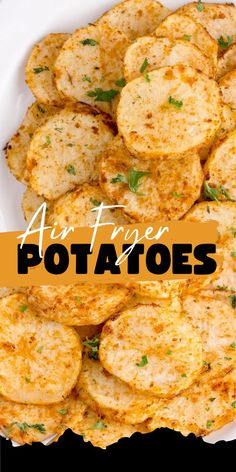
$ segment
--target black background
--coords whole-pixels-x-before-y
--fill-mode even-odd
[[[128,469],[132,472],[136,469],[146,469],[165,472],[174,469],[191,471],[198,468],[202,471],[212,471],[213,467],[218,469],[223,462],[224,470],[235,470],[236,440],[226,443],[222,441],[214,445],[207,444],[200,438],[196,438],[192,435],[186,438],[180,434],[166,429],[162,429],[146,435],[136,434],[128,439],[122,439],[116,444],[109,447],[105,450],[95,448],[88,443],[83,443],[83,439],[67,431],[59,442],[46,447],[40,444],[16,448],[12,448],[10,441],[1,440],[1,472],[7,472],[20,471],[25,472],[40,471],[51,472],[63,470],[67,470],[92,472],[111,470],[119,468],[122,472]]]

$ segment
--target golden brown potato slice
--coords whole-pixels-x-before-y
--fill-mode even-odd
[[[217,61],[218,46],[216,41],[212,38],[203,26],[199,23],[195,21],[190,17],[182,14],[174,13],[165,18],[154,33],[158,37],[165,37],[174,40],[178,39],[182,39],[195,45],[208,57],[212,64],[214,69],[216,69]]]
[[[171,301],[157,301],[153,304],[140,304],[133,308],[124,311],[116,318],[107,322],[103,328],[100,340],[99,357],[102,364],[106,370],[128,384],[136,390],[159,396],[165,396],[169,397],[177,394],[189,386],[198,376],[202,368],[202,345],[198,334]]]
[[[57,222],[60,227],[71,226],[77,227],[94,225],[97,217],[97,211],[92,211],[93,209],[98,207],[102,202],[106,205],[113,205],[108,199],[106,195],[97,184],[84,184],[79,186],[73,191],[68,193],[57,200],[49,211],[49,216],[48,221],[50,225]],[[107,209],[102,212],[100,223],[109,222],[122,225],[127,223],[127,222],[120,209]]]
[[[228,202],[222,202],[210,201],[208,202],[202,202],[194,205],[192,209],[185,215],[184,219],[188,221],[197,222],[205,222],[213,220],[218,222],[218,230],[221,237],[224,237],[225,234],[232,237],[236,228],[236,203],[227,201]]]
[[[0,361],[1,393],[5,398],[16,402],[38,404],[48,404],[61,401],[69,395],[76,382],[81,366],[81,347],[78,335],[75,330],[47,320],[38,318],[33,311],[29,308],[27,298],[22,294],[15,294],[0,300]]]
[[[130,424],[142,423],[151,416],[153,402],[156,400],[151,397],[134,391],[126,384],[114,376],[110,374],[104,369],[99,361],[86,358],[83,361],[83,366],[77,386],[77,392],[82,400],[95,411],[99,412],[114,420]]]
[[[8,166],[15,177],[19,180],[23,182],[28,182],[28,176],[26,168],[26,158],[30,143],[36,130],[45,123],[48,117],[59,111],[58,107],[47,106],[34,102],[28,109],[22,123],[15,134],[10,140],[7,146],[6,153],[6,157]]]
[[[213,77],[215,73],[211,62],[207,56],[196,46],[192,43],[182,40],[177,40],[173,41],[167,38],[156,38],[152,36],[147,36],[137,39],[127,50],[124,61],[124,75],[127,82],[141,76],[145,73],[146,80],[148,81],[149,77],[149,72],[165,66],[173,66],[179,64],[181,64],[192,67],[199,70],[208,76]],[[146,64],[145,71],[142,70]]]
[[[223,54],[219,59],[217,66],[217,79],[220,79],[229,72],[236,68],[236,44],[232,44]]]
[[[77,284],[79,285],[55,286],[45,286],[31,287],[28,292],[29,294],[29,303],[36,312],[38,314],[48,319],[72,326],[97,325],[101,323],[125,306],[132,294],[130,287],[113,284],[100,284],[96,285],[86,284]]]
[[[205,165],[204,170],[205,175],[207,184],[212,188],[224,188],[226,192],[228,199],[236,201],[236,129],[230,133],[222,140],[215,144]],[[218,200],[223,200],[226,198],[224,190],[223,192],[219,192]]]
[[[48,119],[47,123],[37,130],[33,138],[27,156],[27,166],[31,186],[36,193],[49,200],[54,200],[78,185],[88,181],[96,180],[98,177],[98,161],[105,150],[107,145],[113,137],[114,133],[109,119],[104,115],[86,106],[80,105],[65,109]]]
[[[183,308],[188,320],[197,331],[202,341],[203,349],[204,366],[209,372],[209,377],[218,377],[222,375],[226,372],[233,369],[236,364],[236,351],[231,347],[236,338],[236,323],[235,310],[226,303],[222,301],[211,298],[196,294],[196,295],[184,297],[183,302]]]
[[[129,153],[121,137],[117,136],[108,147],[106,155],[101,159],[100,166],[100,182],[104,191],[114,204],[125,205],[124,214],[132,221],[138,222],[153,221],[156,219],[178,219],[182,217],[200,196],[203,179],[203,175],[199,157],[196,153],[192,153],[181,159],[172,159],[169,166],[166,165],[166,161],[162,159],[158,160],[155,164],[151,161],[137,159]]]
[[[52,441],[56,441],[72,423],[77,415],[77,421],[81,421],[86,408],[84,404],[73,394],[67,400],[51,405],[37,405],[17,403],[5,400],[2,396],[0,399],[0,427],[6,436],[19,444],[31,444],[35,442]]]
[[[70,36],[69,34],[59,33],[55,34],[50,34],[43,38],[39,43],[34,46],[26,65],[26,82],[34,95],[38,101],[46,105],[62,105],[63,102],[56,88],[54,81],[54,65],[62,46]]]
[[[224,76],[220,79],[219,84],[222,96],[223,102],[228,105],[229,105],[234,114],[236,120],[236,71],[235,69],[230,72],[229,72]]]
[[[197,151],[211,143],[221,123],[220,114],[220,99],[219,88],[215,82],[193,68],[181,65],[160,68],[148,74],[148,81],[145,75],[130,82],[122,89],[117,115],[119,132],[123,135],[126,145],[132,154],[145,158],[157,158],[163,156],[175,156],[179,154]]]
[[[162,427],[167,427],[179,431],[186,436],[192,432],[197,436],[210,434],[209,433],[219,429],[236,418],[236,411],[235,407],[236,397],[236,389],[235,370],[221,378],[210,380],[208,373],[203,374],[200,379],[181,395],[169,400],[160,400],[153,418],[149,420],[147,426],[150,431]]]
[[[199,1],[197,2],[189,3],[179,8],[177,11],[178,14],[185,14],[189,16],[206,28],[206,29],[211,36],[217,40],[219,40],[222,36],[226,41],[229,37],[233,42],[236,37],[236,7],[232,4],[223,4],[213,3],[211,4]],[[221,40],[219,43],[222,44]]]
[[[161,22],[171,11],[162,5],[162,4],[155,0],[127,0],[116,5],[103,15],[99,20],[99,24],[106,24],[113,28],[123,32],[129,39],[133,40],[140,36],[152,33]]]

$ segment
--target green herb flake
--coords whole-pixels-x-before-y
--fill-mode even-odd
[[[64,416],[68,413],[68,409],[60,409],[58,412],[59,414]]]
[[[232,360],[232,357],[224,357],[224,361],[225,360],[229,361]]]
[[[115,85],[117,85],[117,86],[122,88],[126,85],[126,81],[125,78],[121,78],[121,79],[115,81]]]
[[[170,350],[167,350],[166,353],[166,355],[172,355],[174,353]]]
[[[90,200],[90,201],[93,205],[97,207],[100,206],[101,202],[99,201],[95,198],[91,197]]]
[[[82,79],[83,82],[87,82],[92,83],[92,81],[90,77],[86,75],[84,75]]]
[[[135,365],[140,368],[145,367],[148,363],[148,359],[146,355],[143,355],[140,362]]]
[[[149,64],[148,59],[149,58],[145,58],[140,68],[140,73],[141,73],[143,74],[146,70]]]
[[[75,300],[76,302],[81,303],[83,303],[81,301],[81,297],[77,296],[76,295]]]
[[[111,183],[115,184],[116,183],[121,182],[126,184],[129,186],[129,190],[134,193],[138,193],[138,189],[140,185],[140,179],[151,174],[148,172],[138,171],[134,169],[130,169],[128,173],[128,177],[127,177],[123,175],[119,174],[115,177],[111,179]]]
[[[28,134],[30,139],[32,139],[33,135],[33,133],[30,133]]]
[[[100,88],[97,88],[93,91],[87,92],[87,96],[96,98],[95,99],[95,101],[106,102],[110,103],[119,92],[118,91],[113,89],[105,90],[104,90]]]
[[[51,140],[50,136],[46,136],[46,144],[49,145],[51,144]]]
[[[171,96],[169,96],[168,101],[169,105],[173,105],[175,108],[180,109],[181,109],[183,105],[183,101],[179,100],[181,101],[175,99]]]
[[[189,35],[185,34],[186,35],[183,35],[182,39],[186,41],[191,41],[192,37],[193,36]]]
[[[211,187],[205,180],[204,185],[204,197],[209,200],[215,201],[219,201],[220,194],[221,195],[223,195],[226,199],[227,200],[231,200],[229,193],[225,187],[221,186],[218,188]]]
[[[92,339],[86,338],[86,341],[83,342],[83,346],[89,348],[89,357],[95,360],[99,359],[98,358],[99,346],[100,334],[96,334]]]
[[[63,129],[63,128],[56,127],[55,130],[56,131],[60,133],[62,133]]]
[[[21,304],[20,311],[20,312],[24,313],[27,309],[27,305],[23,304],[22,306]]]
[[[216,399],[216,397],[210,397],[209,400],[210,402],[214,402]]]
[[[186,375],[188,374],[185,373],[181,374],[182,379],[183,378],[186,378],[188,376]]]
[[[92,46],[96,46],[98,44],[96,40],[95,39],[87,38],[85,39],[80,41],[81,44],[85,46],[86,45]]]
[[[69,143],[68,142],[67,147],[74,147],[75,144],[71,143]]]
[[[180,194],[176,192],[172,192],[171,195],[176,198],[184,198],[184,195],[182,194]]]
[[[236,295],[231,295],[230,294],[229,299],[231,302],[232,308],[235,309],[236,309]]]
[[[234,252],[231,252],[231,256],[232,258],[236,258],[236,251],[232,251]]]
[[[206,422],[206,426],[208,430],[209,429],[213,426],[214,421],[209,420]]]
[[[231,231],[234,238],[236,238],[236,228],[232,228],[234,227],[230,228],[230,232]]]
[[[69,166],[68,164],[67,171],[68,173],[72,175],[76,175],[76,171],[74,166],[70,164]]]
[[[44,346],[40,346],[37,350],[36,352],[40,354],[42,353],[43,347]]]
[[[228,286],[226,285],[217,285],[216,289],[217,287],[217,290],[222,291],[227,291],[228,290]]]
[[[236,400],[232,402],[231,405],[235,410],[236,408]]]
[[[17,422],[13,422],[6,430],[7,433],[9,433],[15,425],[19,430],[24,433],[27,432],[28,429],[33,429],[37,430],[41,433],[46,433],[46,430],[44,424],[29,424],[25,422],[21,423]]]
[[[93,426],[92,429],[95,430],[101,430],[107,428],[107,426],[102,420],[98,420]]]
[[[25,377],[25,381],[26,383],[30,383],[31,381],[32,380],[28,377]]]
[[[40,113],[44,114],[45,112],[45,110],[41,105],[37,104],[37,107]]]
[[[230,348],[234,350],[236,350],[236,342],[232,342],[230,345]]]
[[[146,72],[144,75],[145,80],[148,82],[152,81],[151,80],[149,74]]]
[[[211,366],[210,362],[204,360],[203,363],[203,365],[207,367],[209,371],[210,370]]]
[[[45,71],[49,71],[49,68],[46,66],[42,67],[38,67],[33,69],[33,72],[36,74],[38,74]]]
[[[202,12],[204,10],[204,6],[202,2],[202,0],[198,0],[196,7],[199,12]]]
[[[224,49],[228,48],[232,43],[233,41],[233,36],[227,36],[226,41],[222,35],[218,38],[218,40],[217,41],[220,48]]]

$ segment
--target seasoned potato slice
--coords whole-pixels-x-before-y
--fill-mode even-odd
[[[29,178],[31,186],[36,193],[49,200],[53,200],[59,197],[79,184],[98,178],[98,161],[104,151],[114,135],[109,119],[105,115],[98,113],[93,109],[80,105],[65,109],[48,119],[47,123],[36,132],[31,142],[30,148],[27,155],[27,168],[30,176]]]
[[[136,293],[142,296],[146,297],[150,297],[154,299],[159,299],[174,298],[179,296],[184,288],[186,284],[186,280],[161,280],[159,281],[144,281],[136,282],[134,288]]]
[[[230,133],[222,140],[217,143],[213,148],[207,161],[204,168],[204,172],[206,176],[207,184],[211,187],[215,188],[219,188],[224,187],[231,200],[236,200],[236,129]],[[218,198],[224,200],[225,196],[220,192]]]
[[[50,34],[44,38],[37,44],[34,47],[27,62],[26,69],[26,81],[29,87],[36,98],[40,102],[47,105],[62,105],[63,103],[54,83],[54,64],[57,58],[61,48],[65,41],[69,38],[69,34],[58,33],[56,34]]]
[[[209,377],[217,377],[234,368],[236,364],[236,351],[231,347],[236,338],[236,319],[234,309],[222,301],[207,297],[203,297],[200,293],[198,295],[185,297],[183,301],[183,308],[188,320],[197,331],[202,340],[204,364],[209,373]]]
[[[236,411],[235,407],[236,395],[236,387],[235,370],[221,378],[210,380],[208,373],[203,374],[200,379],[182,394],[175,397],[169,400],[160,400],[153,418],[149,420],[147,426],[150,431],[162,427],[167,427],[179,431],[186,436],[192,432],[197,436],[210,434],[209,433],[219,429],[236,418]]]
[[[42,197],[37,195],[32,189],[31,187],[27,187],[23,195],[22,204],[21,204],[25,220],[27,220],[26,221],[28,225],[31,221],[35,213],[41,205],[41,204],[45,202],[45,201]],[[41,222],[41,218],[42,214],[40,213],[34,222],[32,226],[32,228],[39,228]],[[50,206],[50,202],[46,202],[47,204],[47,211],[49,210]],[[46,222],[47,220],[47,213],[46,215]]]
[[[126,81],[128,82],[138,77],[142,76],[144,72],[147,82],[149,79],[149,72],[165,66],[172,66],[177,64],[181,64],[192,67],[201,71],[210,77],[214,77],[214,70],[210,61],[199,48],[192,43],[182,40],[173,41],[167,38],[157,38],[149,36],[141,37],[129,47],[126,53],[124,61],[124,73]],[[144,64],[146,65],[145,70],[143,72]]]
[[[122,312],[116,319],[108,321],[103,328],[100,341],[99,354],[100,360],[106,370],[138,390],[158,396],[173,396],[188,387],[198,376],[202,368],[202,346],[199,336],[182,314],[179,313],[178,309],[171,305],[171,301],[162,300],[148,305],[142,304]]]
[[[130,152],[140,157],[151,158],[157,158],[161,156],[175,156],[182,153],[193,152],[199,150],[211,142],[220,126],[221,122],[220,115],[220,99],[219,90],[215,82],[193,68],[181,65],[165,67],[149,73],[147,81],[145,77],[137,78],[126,85],[122,91],[117,113],[118,127]]]
[[[213,220],[218,222],[218,230],[221,237],[222,237],[226,234],[231,237],[236,227],[236,203],[232,202],[217,202],[211,201],[209,202],[202,202],[194,205],[192,209],[185,215],[184,219],[188,221],[197,222],[205,222]]]
[[[220,79],[229,72],[236,68],[236,44],[232,44],[223,54],[219,59],[217,66],[217,78]]]
[[[99,361],[86,358],[83,361],[83,366],[77,386],[77,390],[80,398],[94,410],[99,412],[113,419],[128,424],[142,423],[151,415],[153,402],[154,404],[156,400],[141,393],[133,391],[129,386],[114,376],[110,374],[104,369]]]
[[[169,166],[166,165],[166,161],[160,158],[154,166],[152,162],[138,159],[131,155],[125,146],[121,137],[117,136],[107,149],[107,154],[101,159],[100,166],[100,182],[103,189],[113,203],[116,204],[125,205],[124,214],[132,221],[142,222],[147,221],[152,221],[156,219],[167,219],[174,220],[182,217],[200,196],[203,177],[199,156],[193,153],[181,159],[172,159]]]
[[[115,443],[120,440],[118,439],[130,437],[137,432],[143,433],[147,433],[147,429],[145,425],[128,425],[120,422],[114,421],[108,418],[103,415],[96,413],[88,407],[84,414],[82,421],[79,419],[76,425],[71,428],[74,433],[83,436],[84,442],[91,442],[93,446],[98,447],[105,449],[110,445]]]
[[[77,416],[77,421],[81,421],[86,408],[84,404],[78,399],[76,395],[72,394],[67,400],[51,405],[43,405],[21,404],[5,400],[2,396],[0,399],[0,427],[6,436],[19,444],[31,444],[34,442],[52,441],[56,441],[63,433],[74,421],[75,415]]]
[[[38,314],[52,320],[57,321],[66,325],[78,326],[89,325],[98,325],[120,310],[124,306],[133,293],[129,287],[112,284],[100,284],[96,285],[86,284],[77,284],[79,285],[55,286],[36,286],[29,289],[29,303],[36,312]]]
[[[219,84],[223,100],[224,103],[229,105],[231,108],[234,114],[236,120],[236,69],[235,69],[228,73],[220,79]]]
[[[11,171],[15,177],[19,180],[23,182],[28,182],[28,175],[26,169],[26,158],[30,143],[36,130],[45,123],[48,117],[59,111],[59,109],[55,107],[42,105],[36,102],[34,102],[28,109],[22,123],[15,134],[10,140],[7,146],[6,155],[7,163]]]
[[[232,4],[221,4],[213,3],[211,4],[202,2],[199,6],[199,2],[192,2],[194,3],[189,3],[181,7],[176,12],[180,14],[185,14],[191,17],[196,21],[206,28],[206,29],[212,37],[218,40],[221,37],[225,38],[233,36],[232,40],[235,40],[236,36],[236,7]]]
[[[75,384],[81,368],[81,348],[79,338],[75,330],[57,323],[51,322],[38,318],[28,306],[27,298],[22,294],[15,294],[0,300],[0,360],[1,394],[6,398],[15,402],[38,404],[48,404],[58,402],[67,397]]]
[[[142,36],[153,32],[155,29],[170,12],[171,11],[162,5],[162,4],[155,0],[126,0],[116,5],[102,16],[99,21],[99,24],[107,24],[111,27],[124,33],[132,40],[136,39],[138,36]]]
[[[208,57],[212,64],[214,69],[216,69],[217,61],[218,46],[216,42],[209,34],[203,26],[199,23],[195,21],[190,17],[182,14],[174,13],[165,18],[155,31],[155,35],[158,37],[166,37],[174,40],[178,39],[182,39],[196,45],[204,54]]]
[[[95,208],[99,206],[102,202],[106,205],[113,205],[108,199],[106,195],[97,184],[84,184],[79,186],[73,191],[59,198],[54,204],[51,211],[49,211],[49,216],[48,221],[50,225],[57,222],[60,227],[69,226],[74,226],[74,227],[95,225],[97,215],[97,211],[91,211]],[[102,212],[100,223],[109,222],[122,225],[127,223],[127,222],[120,209],[107,209]]]

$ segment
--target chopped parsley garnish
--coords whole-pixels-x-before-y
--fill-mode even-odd
[[[144,73],[148,66],[149,65],[148,58],[145,58],[140,68],[140,73]]]
[[[134,193],[138,193],[138,189],[140,184],[139,180],[145,176],[151,175],[150,174],[150,172],[146,172],[134,170],[135,169],[130,169],[127,177],[121,174],[117,174],[117,176],[111,179],[111,183],[115,184],[116,183],[121,182],[126,184],[129,186],[129,190]]]
[[[231,256],[232,258],[236,258],[236,251],[232,251],[234,252],[231,252]]]
[[[57,132],[62,133],[63,129],[63,128],[56,127],[55,130],[55,131],[59,131]]]
[[[20,431],[25,433],[29,429],[33,429],[37,430],[41,433],[45,433],[46,431],[44,424],[29,424],[25,422],[21,423],[14,421],[16,422],[11,423],[11,425],[6,430],[7,433],[9,433],[15,425],[16,426],[17,426]]]
[[[33,72],[36,74],[38,74],[45,71],[49,71],[49,68],[46,66],[42,67],[38,67],[33,69]]]
[[[68,142],[67,147],[73,147],[75,145],[73,143],[69,143]]]
[[[210,429],[213,425],[214,421],[208,420],[206,424],[207,429]]]
[[[86,82],[86,81],[90,83],[92,83],[92,81],[90,77],[86,75],[84,75],[82,79],[82,81]]]
[[[182,198],[185,196],[182,194],[178,194],[177,192],[173,192],[170,194],[174,197],[178,198]]]
[[[178,109],[181,109],[183,105],[183,101],[179,100],[181,101],[179,101],[175,99],[171,96],[168,99],[168,103]]]
[[[231,231],[234,238],[236,238],[236,228],[232,228],[234,227],[230,228]]]
[[[220,194],[221,195],[223,195],[227,200],[231,200],[230,196],[226,188],[221,185],[219,188],[210,187],[210,186],[205,180],[204,185],[204,197],[207,199],[214,201],[219,201]]]
[[[188,374],[184,373],[180,375],[182,376],[180,377],[186,378],[188,376],[186,375]]]
[[[229,47],[229,45],[231,45],[233,41],[233,36],[227,36],[226,41],[223,36],[220,36],[217,41],[220,48],[225,49]]]
[[[171,350],[167,350],[169,351],[166,351],[166,355],[172,355],[173,352]]]
[[[22,306],[21,304],[20,310],[23,314],[27,309],[27,305],[23,304]]]
[[[34,133],[29,133],[30,140],[31,138],[32,140],[33,134]]]
[[[58,411],[58,413],[64,416],[65,415],[68,413],[68,409],[62,409]]]
[[[115,81],[115,85],[117,85],[117,86],[122,88],[123,87],[126,85],[126,81],[125,78],[121,78],[121,79]]]
[[[98,359],[99,343],[100,336],[101,335],[97,334],[91,339],[86,338],[86,341],[83,342],[83,346],[88,347],[90,351],[89,352],[89,357],[96,360]]]
[[[112,89],[108,90],[104,90],[100,88],[97,88],[93,91],[87,92],[87,95],[90,97],[94,97],[95,99],[95,101],[108,102],[110,103],[119,92],[116,90]]]
[[[192,37],[193,36],[189,35],[186,34],[181,38],[186,41],[191,41]]]
[[[37,107],[40,113],[44,114],[45,112],[45,110],[41,105],[37,104]]]
[[[232,402],[231,405],[235,410],[236,408],[236,400]]]
[[[139,367],[141,368],[147,365],[148,363],[148,359],[146,355],[142,356],[142,357],[140,362],[136,364],[138,368]]]
[[[216,397],[210,397],[209,400],[210,402],[214,402],[216,399]]]
[[[232,342],[230,345],[230,348],[234,350],[236,350],[236,342]]]
[[[217,285],[216,289],[217,287],[217,290],[222,291],[227,291],[228,290],[228,286],[226,285],[224,285],[220,286],[222,285]]]
[[[46,144],[49,145],[51,144],[51,140],[50,136],[46,136]]]
[[[67,171],[68,173],[72,175],[76,175],[76,171],[74,166],[70,164],[69,166],[68,164]]]
[[[43,349],[43,346],[41,346],[37,349],[37,353],[41,354]]]
[[[211,366],[210,362],[206,361],[203,361],[203,365],[207,367],[208,369],[208,371],[211,367]]]
[[[101,202],[99,201],[95,198],[91,197],[90,200],[90,201],[93,205],[97,207],[100,206]]]
[[[224,360],[230,361],[231,359],[232,361],[232,357],[226,357],[225,355]]]
[[[236,295],[230,295],[229,298],[231,302],[232,308],[235,309],[236,309]]]
[[[196,7],[199,12],[202,12],[204,10],[204,6],[202,2],[202,0],[198,0]]]
[[[98,420],[93,426],[92,429],[95,430],[101,430],[107,428],[107,426],[102,420]]]
[[[31,381],[32,380],[28,377],[25,377],[25,381],[26,383],[30,383]]]
[[[80,41],[81,44],[83,45],[96,46],[98,44],[96,40],[95,39],[87,38],[85,39]]]
[[[75,301],[79,302],[77,303],[83,303],[81,301],[81,297],[77,296],[75,297]]]
[[[146,72],[144,75],[145,80],[148,82],[152,81],[151,80],[149,74]]]

